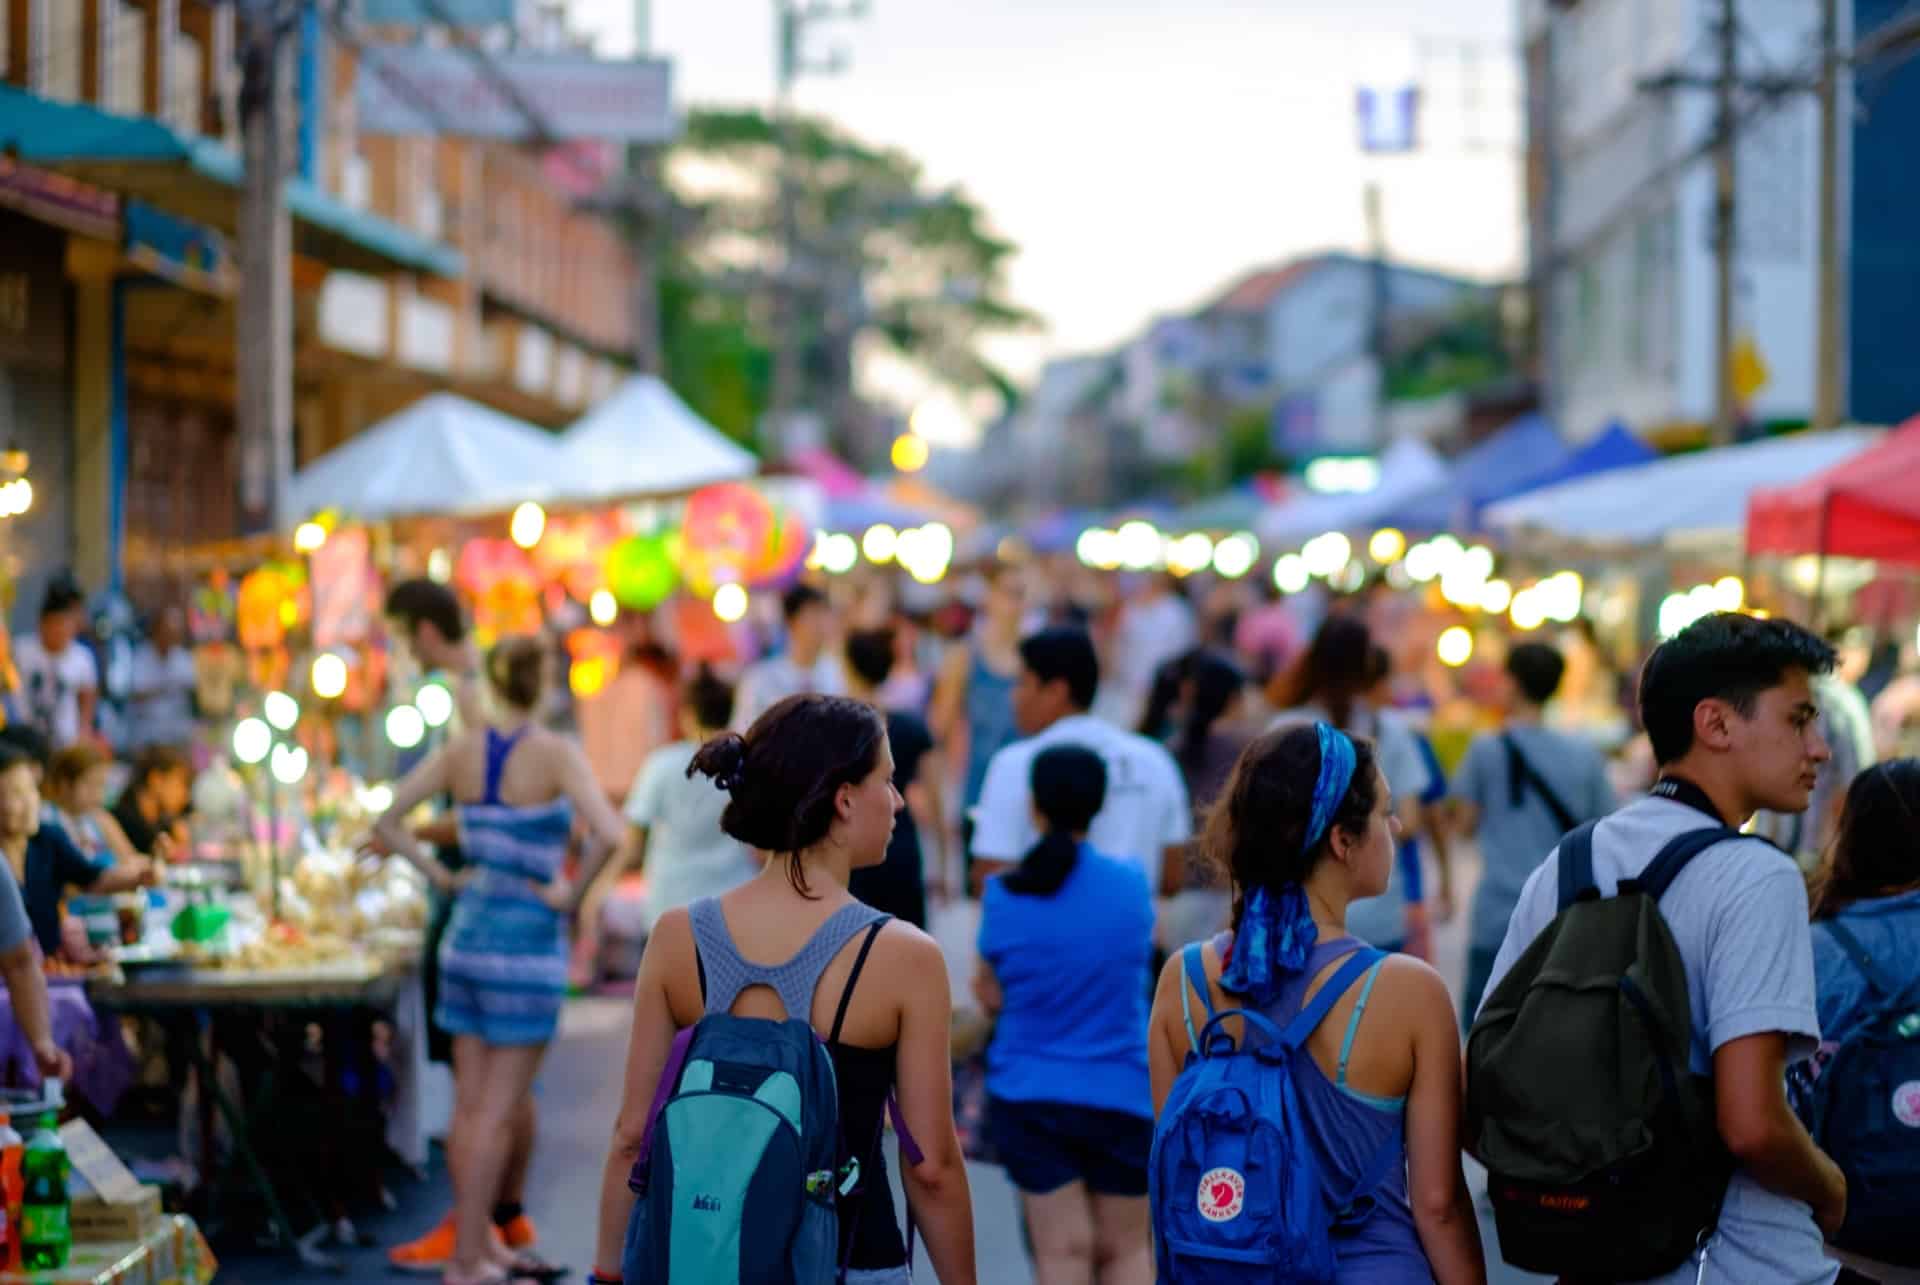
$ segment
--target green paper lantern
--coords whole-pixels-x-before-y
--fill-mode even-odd
[[[619,604],[629,610],[644,611],[657,606],[673,592],[679,581],[679,570],[669,534],[631,536],[616,544],[608,553],[605,566],[607,586]]]

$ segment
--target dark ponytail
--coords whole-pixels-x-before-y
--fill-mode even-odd
[[[1217,652],[1201,651],[1193,655],[1186,677],[1190,690],[1187,703],[1186,720],[1176,751],[1176,757],[1189,774],[1198,770],[1205,753],[1207,741],[1215,725],[1244,690],[1246,679],[1244,672],[1230,660]]]
[[[1046,823],[1047,831],[1016,868],[1002,876],[1002,885],[1013,893],[1046,897],[1057,893],[1077,864],[1080,844],[1077,836],[1085,833],[1104,803],[1108,778],[1104,762],[1093,752],[1078,745],[1061,745],[1044,750],[1035,758],[1031,774],[1031,790],[1034,806]]]

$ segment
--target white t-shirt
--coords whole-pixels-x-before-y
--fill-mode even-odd
[[[1686,971],[1692,1026],[1689,1066],[1696,1073],[1711,1073],[1713,1052],[1734,1040],[1764,1032],[1787,1035],[1790,1063],[1812,1055],[1819,1039],[1813,954],[1805,883],[1793,860],[1766,844],[1748,839],[1715,844],[1691,861],[1659,904]],[[1838,1268],[1824,1253],[1822,1238],[1808,1205],[1768,1190],[1742,1169],[1736,1169],[1727,1192],[1707,1271],[1710,1280],[1816,1284],[1833,1280]],[[1671,839],[1715,822],[1687,805],[1646,795],[1600,821],[1593,835],[1594,880],[1602,895],[1613,895],[1621,878],[1637,877]],[[1490,996],[1520,956],[1558,914],[1558,847],[1527,880],[1486,985]],[[1697,1265],[1691,1262],[1658,1279],[1662,1285],[1692,1285]]]
[[[21,681],[21,703],[26,719],[48,737],[54,749],[64,748],[80,740],[79,692],[97,688],[96,666],[90,652],[78,642],[71,642],[58,656],[50,655],[36,635],[17,640],[13,659]]]
[[[1192,817],[1187,789],[1174,759],[1162,745],[1083,713],[1059,720],[1039,733],[1002,748],[991,759],[973,816],[975,824],[972,846],[975,855],[985,860],[1018,862],[1041,837],[1033,822],[1030,783],[1033,760],[1042,750],[1062,744],[1079,744],[1097,753],[1106,763],[1108,778],[1104,805],[1093,821],[1087,841],[1096,851],[1138,864],[1155,890],[1159,888],[1164,849],[1187,842],[1192,837]]]
[[[625,799],[625,817],[634,825],[647,827],[645,866],[647,886],[645,924],[649,933],[663,914],[706,896],[718,896],[752,877],[758,870],[747,848],[720,830],[720,818],[730,798],[706,776],[687,777],[686,772],[699,745],[693,741],[678,741],[658,749],[645,759]]]
[[[132,698],[130,702],[130,746],[137,749],[152,745],[184,746],[191,740],[194,728],[191,700],[197,681],[193,655],[183,646],[175,646],[163,658],[150,641],[138,646],[132,657]]]
[[[733,721],[734,730],[744,733],[758,718],[779,701],[798,694],[842,695],[845,691],[844,673],[839,657],[824,651],[812,667],[804,669],[797,665],[790,654],[784,652],[751,665],[743,675],[737,688]]]

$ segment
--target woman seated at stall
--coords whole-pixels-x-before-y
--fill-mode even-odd
[[[157,874],[152,860],[138,856],[109,865],[90,861],[58,825],[42,824],[41,802],[29,759],[9,746],[0,746],[0,846],[21,889],[36,939],[46,955],[58,955],[61,945],[60,906],[68,886],[100,895],[152,885]]]
[[[96,746],[83,742],[65,748],[52,755],[45,780],[48,817],[58,822],[86,859],[105,866],[141,856],[105,803],[112,761]]]

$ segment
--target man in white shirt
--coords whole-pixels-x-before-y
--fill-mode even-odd
[[[1172,576],[1155,574],[1146,579],[1120,610],[1110,649],[1110,673],[1101,685],[1095,714],[1129,731],[1139,726],[1157,672],[1163,664],[1191,650],[1199,642],[1194,612]]]
[[[183,623],[181,609],[169,606],[154,615],[149,636],[133,652],[129,747],[136,750],[155,745],[188,746],[195,731],[192,698],[196,685],[196,669],[192,653],[183,645]]]
[[[1088,844],[1105,855],[1138,863],[1154,888],[1171,892],[1183,873],[1184,848],[1193,835],[1191,809],[1185,783],[1172,756],[1161,745],[1090,715],[1099,683],[1099,665],[1091,639],[1079,628],[1052,628],[1031,636],[1020,645],[1021,668],[1013,693],[1015,720],[1024,738],[998,751],[989,763],[974,817],[972,847],[977,881],[1021,860],[1041,837],[1034,823],[1030,781],[1033,760],[1042,749],[1061,744],[1079,744],[1098,753],[1108,766],[1107,796],[1088,833]]]
[[[21,700],[26,720],[38,728],[56,751],[76,743],[93,729],[98,685],[95,661],[89,651],[77,641],[84,600],[77,586],[64,577],[49,585],[42,603],[37,636],[20,640],[15,646],[14,659],[21,683]]]
[[[845,677],[839,658],[827,651],[833,616],[826,594],[809,584],[796,584],[783,595],[782,606],[787,635],[785,649],[748,667],[739,682],[733,724],[734,730],[744,733],[761,715],[784,698],[801,694],[844,695]]]

